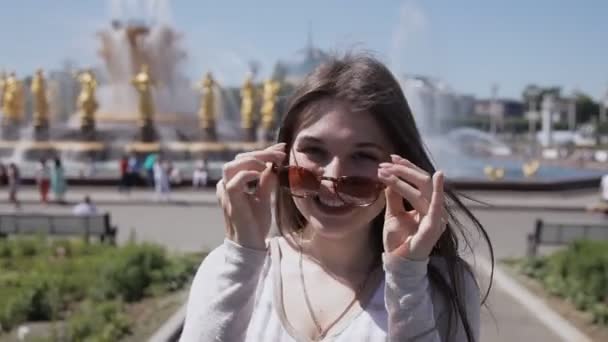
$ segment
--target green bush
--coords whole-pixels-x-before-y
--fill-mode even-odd
[[[590,312],[593,316],[596,323],[608,325],[608,241],[576,241],[566,249],[544,257],[527,259],[520,267],[521,272],[540,281],[549,293],[568,299],[579,309]]]
[[[128,302],[138,301],[146,295],[146,290],[152,283],[155,280],[159,281],[164,279],[158,275],[169,263],[166,253],[161,247],[146,244],[141,246],[133,245],[129,245],[119,252],[119,253],[112,261],[107,263],[101,272],[103,282],[100,289],[103,297],[108,299],[121,298]]]
[[[118,340],[130,333],[130,322],[128,318],[124,313],[124,306],[122,302],[118,301],[113,301],[98,303],[88,301],[83,303],[75,313],[68,321],[68,335],[70,340],[77,341],[113,342]]]
[[[0,240],[0,331],[7,331],[26,321],[69,320],[75,340],[114,341],[117,336],[125,333],[126,318],[114,320],[107,317],[124,315],[122,301],[133,302],[150,295],[157,295],[183,288],[191,279],[202,256],[171,256],[160,246],[149,244],[138,245],[134,244],[118,247],[101,244],[85,244],[79,240],[56,240],[50,241],[37,237]],[[79,309],[83,301],[85,306]]]

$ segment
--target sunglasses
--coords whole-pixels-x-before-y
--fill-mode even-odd
[[[359,176],[343,176],[338,178],[321,176],[308,169],[298,166],[279,166],[273,164],[273,172],[277,174],[279,186],[293,197],[305,198],[314,197],[319,193],[322,180],[331,181],[333,184],[333,189],[337,197],[346,204],[361,207],[369,206],[376,201],[385,187],[383,183],[371,178]]]

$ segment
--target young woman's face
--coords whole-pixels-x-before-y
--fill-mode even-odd
[[[325,177],[360,176],[377,179],[378,165],[382,162],[390,161],[391,147],[380,128],[369,113],[352,113],[347,103],[335,100],[323,100],[316,109],[322,112],[319,119],[311,125],[300,130],[296,135],[289,159],[289,164],[303,167]],[[306,198],[294,198],[295,205],[316,233],[333,238],[338,238],[369,227],[370,222],[381,212],[385,205],[383,192],[374,203],[365,207],[358,207],[346,204],[336,195],[332,181],[324,180],[318,196]]]

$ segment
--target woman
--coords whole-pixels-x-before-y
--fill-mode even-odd
[[[51,187],[54,197],[55,201],[58,203],[65,203],[65,194],[67,187],[65,176],[65,172],[60,159],[57,156],[54,160],[54,165],[51,171]]]
[[[443,174],[435,170],[425,150],[405,98],[396,80],[379,61],[364,55],[348,55],[323,64],[307,77],[294,95],[279,131],[278,143],[264,150],[244,153],[225,165],[216,193],[225,215],[226,240],[208,255],[197,272],[191,289],[182,341],[411,341],[479,341],[480,292],[471,270],[459,255],[457,234],[465,231],[458,218],[468,217],[491,245],[481,225],[444,183]],[[267,239],[271,224],[271,194],[276,188],[275,213],[279,236]]]
[[[163,200],[168,201],[170,198],[170,185],[169,166],[168,162],[160,158],[157,158],[154,164],[153,169],[153,176],[155,188],[156,196],[157,200]]]
[[[45,159],[40,159],[38,169],[36,175],[36,180],[41,202],[46,205],[48,202],[48,195],[50,184],[50,172]]]
[[[21,207],[17,196],[19,184],[20,184],[20,180],[19,169],[15,163],[10,163],[7,172],[8,179],[9,195],[9,201],[14,204],[15,207],[17,208]]]
[[[0,162],[0,187],[3,187],[4,185],[8,185],[8,169],[4,164]]]

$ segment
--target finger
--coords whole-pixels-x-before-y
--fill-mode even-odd
[[[259,180],[261,173],[260,171],[250,170],[242,170],[237,173],[233,178],[226,183],[226,192],[232,199],[234,195],[241,195],[245,196],[246,184],[251,181]]]
[[[416,189],[411,185],[397,177],[396,175],[389,171],[380,169],[384,172],[379,172],[379,180],[385,184],[391,189],[409,202],[416,211],[423,215],[427,214],[429,207],[429,202],[425,199],[420,190]]]
[[[218,200],[219,206],[221,207],[224,217],[225,229],[228,236],[232,236],[234,233],[234,229],[231,221],[229,216],[227,212],[230,210],[230,204],[225,202],[225,195],[226,189],[224,180],[220,179],[216,186],[216,193]]]
[[[224,164],[223,169],[223,178],[227,184],[234,176],[234,175],[240,171],[247,170],[259,171],[260,172],[264,170],[266,166],[264,162],[260,160],[253,157],[249,157],[245,158],[237,159],[231,161]]]
[[[397,216],[405,212],[405,209],[403,203],[403,197],[393,189],[388,186],[385,191],[386,207],[385,213],[385,217]],[[383,170],[379,168],[378,173],[378,178],[382,181],[383,177],[390,177],[391,175],[387,173],[385,174]]]
[[[413,163],[407,159],[395,154],[391,154],[391,159],[393,163],[398,163],[409,166],[421,172],[428,174],[428,172],[417,165]]]
[[[379,166],[389,171],[394,174],[398,177],[413,185],[422,192],[423,196],[430,199],[430,197],[432,190],[432,178],[426,172],[422,172],[408,165],[404,165],[403,162],[399,162],[395,163],[381,163]]]
[[[429,210],[427,215],[430,220],[430,229],[436,229],[433,236],[438,238],[442,234],[446,227],[447,223],[444,206],[444,176],[441,171],[437,171],[433,176],[433,190],[431,198],[431,202],[429,206]]]
[[[285,155],[285,152],[284,152],[286,144],[284,143],[280,143],[271,146],[263,150],[259,150],[241,153],[236,156],[235,159],[239,159],[245,157],[256,156],[273,155],[277,155],[277,151],[279,156],[280,155]],[[281,161],[283,160],[279,160],[279,162]]]
[[[258,194],[261,199],[269,199],[272,192],[276,186],[277,178],[275,174],[272,169],[272,164],[268,163],[265,169],[262,173],[260,179],[258,189]]]
[[[252,157],[261,160],[265,162],[275,162],[277,163],[282,161],[286,155],[286,153],[282,151],[278,150],[261,150],[257,151],[253,151],[249,152],[241,153],[235,156],[235,160]]]

